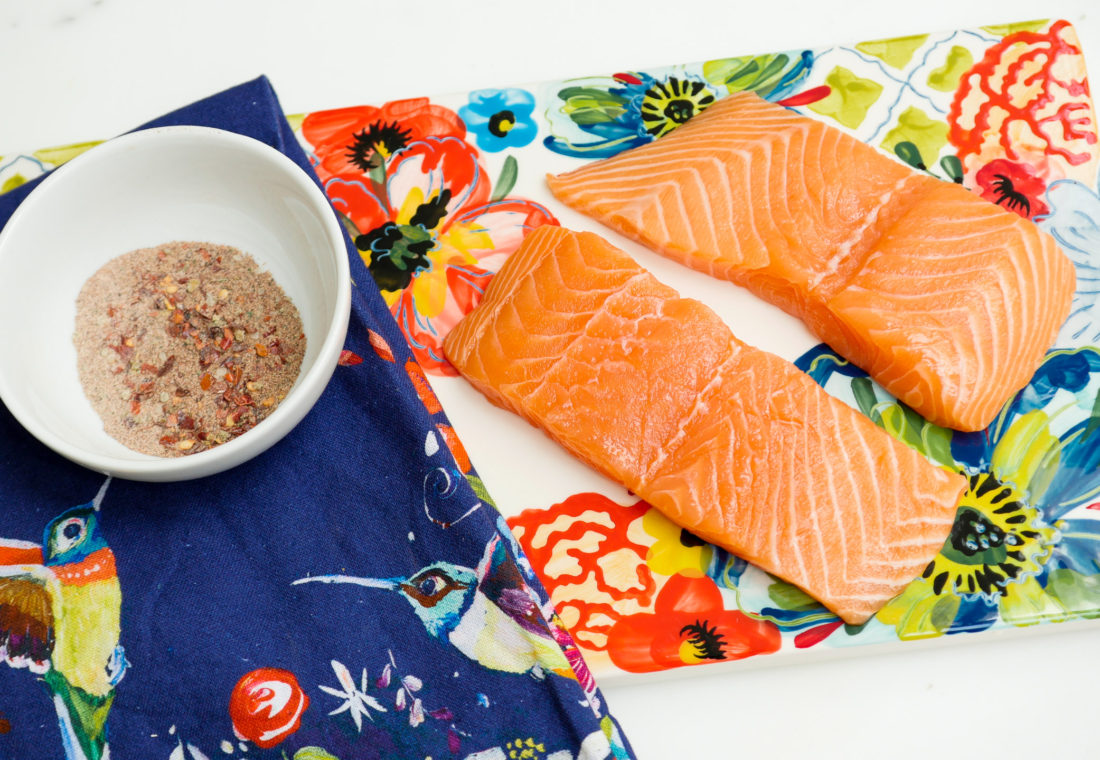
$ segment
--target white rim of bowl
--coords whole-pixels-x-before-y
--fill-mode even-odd
[[[127,133],[94,146],[54,170],[33,189],[11,215],[0,233],[0,253],[18,220],[31,208],[47,201],[51,187],[70,173],[90,162],[110,160],[111,155],[137,144],[175,136],[198,136],[215,140],[270,159],[284,168],[294,185],[301,189],[320,208],[323,227],[330,244],[342,254],[336,257],[337,289],[335,308],[328,314],[328,324],[338,326],[338,330],[329,329],[312,367],[298,379],[293,395],[301,400],[292,407],[282,404],[255,428],[232,440],[196,454],[152,460],[121,460],[73,446],[41,425],[19,404],[11,405],[11,386],[5,373],[0,370],[0,400],[21,425],[41,442],[62,456],[94,471],[131,480],[166,482],[186,480],[222,472],[246,461],[267,449],[252,451],[253,432],[263,426],[263,434],[271,436],[273,445],[291,431],[315,405],[331,378],[343,347],[350,318],[351,296],[350,270],[343,233],[335,212],[322,190],[302,168],[282,152],[257,139],[226,130],[202,126],[181,125],[150,128]]]

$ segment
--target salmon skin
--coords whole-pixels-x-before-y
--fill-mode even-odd
[[[533,231],[494,277],[481,303],[448,334],[443,344],[448,359],[490,401],[525,417],[586,463],[645,499],[681,526],[800,587],[850,623],[862,623],[924,569],[946,541],[965,482],[960,475],[940,469],[823,390],[788,361],[740,342],[709,306],[681,297],[600,236],[546,225]]]
[[[716,277],[731,280],[803,320],[812,332],[933,423],[965,431],[985,429],[1008,400],[1028,382],[1068,314],[1075,287],[1075,268],[1050,236],[1029,221],[960,187],[905,166],[841,131],[745,92],[728,96],[660,140],[547,180],[558,199],[662,254]]]

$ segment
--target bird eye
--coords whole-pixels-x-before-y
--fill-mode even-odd
[[[434,577],[427,577],[419,585],[419,591],[425,595],[430,596],[434,594],[438,589],[438,580]]]
[[[54,552],[55,555],[62,554],[71,549],[82,541],[86,532],[86,522],[83,518],[72,517],[60,524],[56,532]]]

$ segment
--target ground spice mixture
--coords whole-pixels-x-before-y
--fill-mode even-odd
[[[200,452],[243,434],[271,413],[283,400],[298,376],[306,344],[298,311],[269,273],[261,271],[251,256],[232,247],[194,242],[176,242],[131,252],[111,260],[85,283],[78,298],[75,336],[80,380],[107,433],[132,450],[159,456],[181,456]]]

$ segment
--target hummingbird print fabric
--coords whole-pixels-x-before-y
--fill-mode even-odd
[[[0,760],[53,760],[263,758],[283,760],[336,760],[404,758],[599,760],[632,756],[573,641],[479,480],[376,287],[356,289],[346,349],[323,398],[295,430],[266,453],[228,472],[183,484],[151,484],[109,479],[60,458],[30,437],[4,408],[0,412]],[[261,78],[179,110],[146,126],[193,124],[233,130],[273,145],[311,171],[268,82]],[[0,196],[0,222],[5,222],[34,182]],[[353,280],[373,283],[349,239]]]

